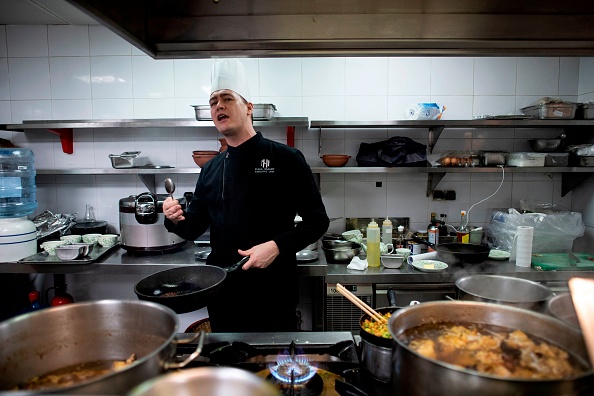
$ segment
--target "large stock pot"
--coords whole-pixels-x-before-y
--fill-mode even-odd
[[[0,323],[0,393],[9,395],[40,394],[124,394],[136,385],[171,368],[183,367],[190,359],[180,363],[173,363],[176,343],[191,342],[192,338],[181,340],[176,339],[179,322],[176,314],[170,309],[159,304],[143,301],[102,300],[98,301],[71,304],[54,307],[19,316]],[[135,361],[121,369],[65,387],[33,391],[17,391],[7,392],[37,376],[77,364],[102,361],[125,360],[133,353],[136,357]],[[192,360],[199,353],[195,352]]]
[[[418,304],[395,311],[389,321],[388,326],[395,344],[395,348],[392,365],[393,371],[392,385],[395,394],[416,395],[478,395],[485,396],[518,395],[593,395],[593,378],[591,369],[575,377],[551,380],[521,379],[513,379],[484,374],[425,357],[412,350],[399,337],[407,330],[426,323],[453,322],[471,322],[517,329],[563,348],[589,367],[587,351],[580,330],[547,315],[520,308],[497,304],[469,301],[438,301]]]

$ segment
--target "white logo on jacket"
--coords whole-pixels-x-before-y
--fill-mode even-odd
[[[275,168],[270,166],[270,159],[262,159],[260,162],[260,167],[256,167],[255,169],[255,173],[274,173]]]

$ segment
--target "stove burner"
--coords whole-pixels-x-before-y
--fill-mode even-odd
[[[315,368],[310,365],[306,358],[298,356],[294,358],[290,356],[280,356],[277,360],[277,365],[270,367],[271,374],[281,382],[289,383],[293,382],[296,384],[306,382],[312,378],[316,373]]]
[[[315,373],[315,369],[311,371],[314,373],[313,377],[306,382],[295,383],[292,385],[290,380],[287,382],[278,378],[271,374],[265,379],[281,391],[283,395],[292,396],[316,396],[321,395],[324,389],[324,383],[321,377]]]

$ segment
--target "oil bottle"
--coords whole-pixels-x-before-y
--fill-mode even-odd
[[[393,240],[392,237],[393,229],[393,225],[389,217],[386,217],[382,224],[381,237],[381,242],[385,244],[392,244]]]
[[[377,223],[372,219],[367,228],[367,259],[369,267],[380,267],[380,229]]]
[[[461,215],[460,226],[457,230],[457,242],[460,243],[469,243],[469,237],[470,239],[468,224],[468,220],[466,215],[466,211],[461,211]]]

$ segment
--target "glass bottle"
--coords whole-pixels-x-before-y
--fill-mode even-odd
[[[372,219],[370,223],[368,224],[366,236],[367,238],[367,244],[366,244],[368,267],[380,267],[380,229],[377,223]]]
[[[430,227],[437,226],[438,220],[436,218],[436,213],[434,212],[432,212],[430,218],[430,222],[427,228],[428,230],[432,228]]]
[[[95,219],[95,217],[92,206],[90,204],[86,204],[86,207],[84,219],[86,221],[94,221]]]
[[[461,216],[460,225],[458,229],[457,230],[457,242],[460,243],[469,243],[469,235],[468,220],[466,215],[466,211],[461,211]]]
[[[447,214],[440,214],[440,219],[438,229],[439,227],[439,235],[442,236],[447,236],[448,234],[448,228],[446,224],[446,222]]]

